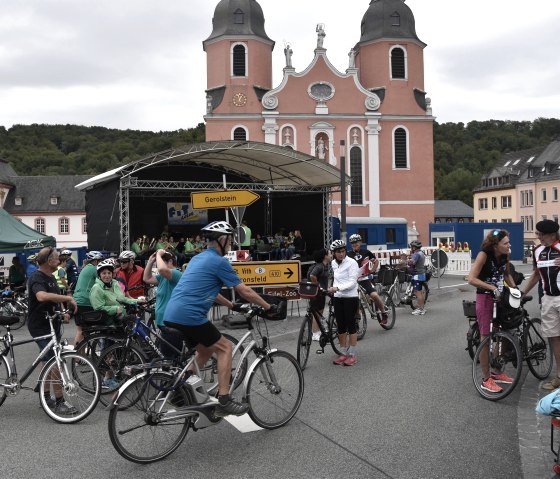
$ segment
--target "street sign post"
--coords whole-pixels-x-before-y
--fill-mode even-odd
[[[253,262],[231,263],[234,269],[246,285],[251,286],[267,286],[274,285],[297,284],[300,282],[300,261],[266,261],[264,262]]]
[[[248,206],[258,200],[261,197],[256,193],[249,190],[228,190],[224,191],[198,192],[191,193],[191,200],[193,209],[203,209],[224,208]]]

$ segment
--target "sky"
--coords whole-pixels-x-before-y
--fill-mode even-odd
[[[44,0],[4,1],[0,18],[0,125],[8,128],[15,124],[74,124],[112,128],[163,131],[191,128],[202,122],[205,112],[206,56],[201,44],[212,32],[212,16],[218,0]],[[417,36],[425,43],[425,88],[438,122],[468,122],[472,120],[533,120],[539,117],[560,118],[560,42],[557,33],[560,22],[560,0],[406,0],[415,15]],[[276,43],[273,53],[273,86],[280,84],[285,63],[284,42],[290,42],[293,52],[292,63],[298,72],[304,70],[313,58],[316,45],[315,24],[324,23],[326,34],[324,45],[331,63],[342,73],[348,67],[348,51],[359,41],[361,20],[371,0],[258,0],[264,12],[266,32]]]

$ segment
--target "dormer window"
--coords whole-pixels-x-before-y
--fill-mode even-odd
[[[50,198],[50,204],[53,205],[57,205],[58,203],[58,197],[53,196],[51,197]]]
[[[21,197],[15,197],[14,202],[15,206],[21,206],[23,201],[23,198]]]
[[[535,175],[534,174],[533,168],[528,168],[528,177],[531,178]]]
[[[391,25],[394,26],[400,26],[400,16],[398,12],[396,11],[390,16],[391,20]]]
[[[233,13],[234,17],[234,24],[244,24],[244,12],[240,9],[238,9]]]

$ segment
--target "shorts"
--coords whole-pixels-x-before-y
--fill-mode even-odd
[[[337,321],[338,331],[339,334],[356,334],[356,315],[359,305],[359,297],[334,297],[334,309],[335,317]]]
[[[50,338],[46,338],[46,339],[35,340],[38,346],[40,351],[41,351],[48,345],[51,340]],[[54,352],[52,348],[51,348],[41,360],[42,361],[46,363],[47,362],[54,357]],[[57,334],[57,338],[60,342],[61,335],[60,332],[58,333]]]
[[[326,302],[326,298],[324,295],[320,294],[318,296],[309,300],[309,305],[313,311],[321,311],[324,309]]]
[[[560,296],[554,296],[544,295],[542,298],[541,314],[542,326],[542,332],[544,337],[560,337]]]
[[[184,340],[185,340],[190,348],[193,348],[199,344],[201,344],[206,347],[209,347],[215,344],[222,336],[218,329],[210,322],[206,322],[200,325],[190,326],[182,324],[164,321],[164,325],[170,328],[179,330],[183,335]]]
[[[477,293],[476,296],[476,313],[480,334],[483,336],[488,336],[490,333],[490,325],[492,320],[493,314],[493,295],[489,294]]]
[[[358,281],[358,284],[362,287],[363,287],[367,294],[370,295],[371,293],[376,291],[371,281],[369,280],[361,280],[363,281]]]
[[[422,283],[426,281],[426,277],[425,273],[420,273],[422,274],[417,274],[412,277],[411,282],[413,286],[416,291],[421,291],[422,289]]]

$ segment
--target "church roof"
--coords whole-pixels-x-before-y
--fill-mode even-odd
[[[203,43],[204,44],[221,36],[236,35],[236,36],[243,35],[256,36],[270,42],[274,43],[268,36],[265,31],[264,25],[265,21],[263,12],[261,7],[256,0],[221,0],[218,4],[215,9],[213,20],[213,30],[211,34]]]
[[[405,4],[404,0],[372,0],[368,9],[362,18],[360,43],[370,42],[382,39],[400,39],[415,40],[423,46],[426,46],[418,37],[415,30],[415,21],[414,16],[410,8]]]

